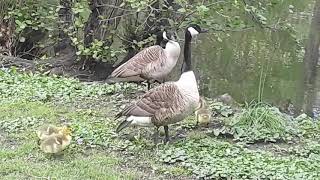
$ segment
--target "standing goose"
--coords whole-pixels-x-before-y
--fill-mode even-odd
[[[142,81],[147,79],[148,85],[148,91],[150,88],[150,82],[153,81],[163,82],[165,77],[169,74],[176,64],[180,54],[180,47],[179,43],[175,41],[174,37],[165,31],[164,30],[161,36],[157,35],[157,44],[153,46],[147,48],[141,51],[125,63],[121,65],[112,72],[109,78],[123,78],[122,81],[129,81],[135,79]]]
[[[142,98],[126,107],[118,114],[117,113],[116,118],[123,116],[128,117],[124,121],[120,123],[115,132],[119,132],[123,129],[131,125],[146,126],[155,126],[154,140],[156,145],[158,141],[159,132],[158,130],[160,126],[164,126],[165,134],[165,142],[169,141],[168,125],[182,120],[193,112],[198,105],[199,101],[199,94],[196,80],[191,64],[191,39],[202,32],[206,32],[197,25],[190,25],[186,30],[185,34],[184,57],[184,63],[181,76],[179,80],[174,82],[166,82],[150,90],[143,95]]]

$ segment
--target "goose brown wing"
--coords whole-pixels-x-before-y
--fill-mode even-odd
[[[160,85],[149,91],[145,94],[136,102],[128,106],[121,112],[116,117],[125,116],[132,116],[130,115],[139,116],[145,116],[154,117],[157,119],[161,119],[169,117],[176,113],[181,111],[181,107],[183,104],[182,96],[177,86],[173,82],[169,82]]]
[[[158,61],[161,54],[163,50],[161,46],[156,45],[147,48],[141,51],[133,57],[123,64],[117,68],[111,73],[110,77],[128,77],[133,76],[140,75],[145,68],[147,67],[147,65],[153,62]]]

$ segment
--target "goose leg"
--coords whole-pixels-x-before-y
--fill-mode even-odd
[[[165,144],[169,142],[169,137],[168,126],[166,126],[168,125],[164,126],[165,136],[165,142],[164,140]]]
[[[148,80],[147,85],[147,90],[149,91],[151,87],[151,84]]]
[[[155,127],[154,136],[153,134],[154,143],[157,147],[159,136],[159,127]]]

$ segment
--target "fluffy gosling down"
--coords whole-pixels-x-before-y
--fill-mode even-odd
[[[46,153],[54,154],[63,151],[71,142],[71,132],[69,128],[65,126],[63,127],[57,127],[50,125],[49,127],[48,125],[45,131],[45,127],[39,129],[37,133],[40,140],[40,149]]]
[[[47,138],[51,135],[54,134],[58,134],[62,129],[62,127],[58,127],[51,125],[45,125],[41,127],[37,130],[37,132],[36,133],[40,140],[43,140]]]
[[[204,97],[201,97],[199,103],[199,108],[195,111],[195,115],[196,121],[198,126],[199,123],[199,125],[208,126],[209,122],[210,124],[211,116],[211,111],[210,111],[208,106],[207,105],[205,100]]]

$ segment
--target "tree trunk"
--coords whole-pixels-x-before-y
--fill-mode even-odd
[[[72,67],[76,61],[76,51],[75,47],[71,44],[71,40],[64,30],[69,28],[72,24],[73,17],[72,6],[72,0],[60,0],[59,3],[61,7],[58,13],[59,17],[59,31],[58,38],[59,36],[59,41],[53,48],[55,57],[52,58],[47,61],[48,65],[47,67],[46,65],[44,70],[53,73],[51,74],[62,75],[66,75],[70,73],[68,72],[74,72],[73,68]]]
[[[137,47],[133,49],[132,44],[128,43],[134,40],[138,42],[148,38],[159,31],[163,28],[168,27],[170,26],[169,21],[165,18],[169,18],[174,20],[175,18],[169,15],[171,14],[168,13],[164,14],[165,11],[160,11],[160,10],[163,6],[163,9],[168,9],[169,7],[174,5],[174,0],[159,0],[157,1],[151,5],[152,9],[156,11],[147,13],[151,14],[149,13],[154,13],[154,16],[148,16],[148,17],[145,22],[143,31],[136,33],[130,29],[127,30],[127,35],[126,40],[129,40],[129,42],[123,42],[126,47],[127,53],[127,55],[123,58],[121,62],[117,63],[116,67],[117,66],[119,66],[127,61],[135,55],[139,50]],[[133,24],[132,20],[130,26],[138,26]],[[138,16],[135,18],[139,18],[139,14]],[[135,20],[138,21],[138,19]]]
[[[34,61],[32,61],[24,59],[17,57],[1,55],[0,53],[0,67],[2,67],[9,68],[13,66],[18,68],[21,69],[29,71],[34,71],[35,69],[35,65]]]
[[[73,14],[71,7],[72,9],[72,1],[70,0],[60,0],[60,6],[64,7],[60,9],[58,13],[59,15],[60,24],[59,37],[60,41],[59,41],[58,45],[55,46],[55,53],[62,53],[64,54],[75,53],[75,48],[72,46],[70,37],[66,34],[63,30],[67,29],[72,26]],[[66,52],[63,51],[65,50]]]
[[[319,60],[320,36],[320,0],[317,0],[314,7],[313,14],[310,31],[309,34],[309,39],[307,44],[306,44],[304,60],[304,76],[303,97],[303,101],[302,108],[309,116],[313,117],[313,110],[312,110],[315,99],[315,90],[316,82],[317,68],[317,64]]]
[[[105,44],[103,45],[110,46],[113,42],[113,37],[110,37],[111,31],[116,30],[119,24],[121,19],[121,15],[123,15],[123,10],[115,7],[119,7],[122,2],[122,0],[91,0],[89,4],[91,11],[92,11],[85,27],[85,38],[84,42],[85,46],[89,46],[94,40],[95,39],[99,40],[103,40]],[[106,20],[100,20],[100,16],[105,17],[108,19]]]
[[[122,9],[116,7],[120,6],[123,0],[91,0],[89,3],[91,13],[87,22],[85,26],[84,33],[84,43],[85,47],[90,47],[91,44],[95,39],[104,41],[104,46],[111,46],[113,42],[113,37],[111,32],[116,30],[119,24],[121,19],[121,15],[124,13]],[[92,71],[96,80],[100,80],[105,78],[111,73],[112,69],[112,65],[113,64],[99,61],[95,61],[94,59],[89,57],[85,57],[82,61],[83,64],[85,64],[85,67]],[[106,20],[101,20],[100,16],[106,18]]]

